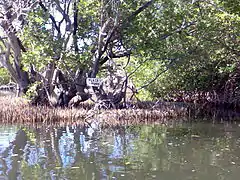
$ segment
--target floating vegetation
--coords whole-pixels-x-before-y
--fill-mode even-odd
[[[169,119],[187,115],[188,107],[165,104],[154,106],[148,103],[139,105],[135,105],[135,107],[127,109],[103,109],[97,110],[89,108],[85,108],[82,106],[78,108],[54,108],[46,106],[33,106],[29,104],[27,100],[20,98],[15,98],[6,96],[4,97],[0,97],[1,104],[0,105],[0,115],[1,123],[43,123],[52,124],[59,123],[57,124],[75,123],[80,125],[85,124],[91,125],[92,123],[97,121],[101,125],[105,126],[114,125],[126,125],[147,123],[158,122],[164,122],[166,118]]]

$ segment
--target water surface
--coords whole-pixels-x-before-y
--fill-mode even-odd
[[[63,127],[51,126],[47,127],[35,126],[0,125],[0,179],[82,179],[89,180],[98,179],[134,179],[141,180],[145,179],[184,180],[191,179],[216,180],[238,180],[240,176],[240,128],[238,123],[220,123],[204,122],[180,123],[174,122],[166,126],[167,125],[144,125],[94,130],[90,128],[85,128],[72,125]]]

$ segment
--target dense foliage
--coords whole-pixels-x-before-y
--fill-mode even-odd
[[[222,90],[230,78],[237,73],[239,57],[239,30],[240,20],[238,15],[233,13],[228,13],[221,4],[211,4],[207,1],[201,2],[200,1],[193,4],[179,7],[179,14],[174,14],[172,18],[168,19],[169,15],[163,15],[162,19],[167,20],[167,23],[160,19],[159,24],[159,28],[163,29],[166,25],[171,24],[170,20],[179,16],[188,19],[189,22],[194,24],[188,28],[171,35],[162,41],[156,40],[155,44],[150,45],[155,57],[149,57],[154,62],[149,65],[149,61],[138,71],[135,78],[139,85],[148,77],[154,76],[153,72],[154,69],[157,74],[162,74],[147,88],[151,95],[151,97],[168,97],[167,94],[174,94],[180,91],[218,91]],[[163,60],[164,58],[172,60],[172,62],[169,67]],[[163,67],[159,71],[160,63],[163,63]],[[167,65],[168,71],[164,71]],[[176,5],[172,6],[176,8]]]
[[[83,0],[75,1],[69,0],[33,1],[26,14],[17,17],[22,17],[16,33],[27,51],[22,53],[20,61],[25,72],[33,65],[36,71],[43,72],[51,61],[66,74],[68,80],[74,77],[76,71],[80,69],[92,72],[91,76],[106,76],[106,69],[110,72],[113,68],[118,67],[126,73],[126,77],[134,82],[140,99],[149,99],[168,98],[179,93],[198,92],[204,92],[231,93],[239,88],[238,78],[240,66],[239,61],[240,27],[239,0],[171,0],[139,1],[97,0],[87,1]],[[0,41],[6,41],[2,37]]]

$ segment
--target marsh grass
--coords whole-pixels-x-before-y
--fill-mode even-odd
[[[92,120],[96,120],[104,126],[124,125],[139,124],[144,124],[156,122],[160,123],[166,121],[166,119],[170,119],[180,117],[187,116],[188,112],[188,108],[183,106],[164,104],[158,104],[158,106],[154,105],[150,103],[142,104],[137,104],[134,108],[126,109],[95,110],[87,108],[82,107],[78,108],[53,108],[46,106],[33,106],[29,104],[29,102],[24,99],[20,98],[16,98],[5,96],[0,98],[0,119],[1,123],[33,124],[37,123],[52,124],[74,124],[81,125],[86,124],[91,124]]]

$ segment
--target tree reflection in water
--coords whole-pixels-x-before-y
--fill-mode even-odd
[[[223,124],[200,123],[188,124],[178,123],[167,126],[159,125],[146,125],[126,127],[120,127],[98,131],[88,134],[88,128],[75,126],[56,127],[58,126],[40,127],[20,126],[16,128],[14,132],[11,132],[12,126],[5,126],[4,133],[8,133],[9,136],[1,136],[0,149],[0,179],[90,179],[110,179],[114,178],[121,179],[206,179],[238,179],[239,174],[240,156],[239,148],[240,144],[240,132],[237,125],[227,123]],[[16,135],[13,141],[9,139],[10,134]],[[0,128],[0,136],[4,131]]]

